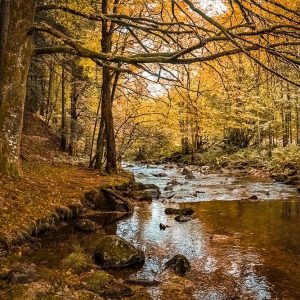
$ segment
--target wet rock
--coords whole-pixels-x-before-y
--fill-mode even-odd
[[[168,185],[180,185],[181,184],[177,179],[173,179],[166,184]]]
[[[151,202],[152,200],[152,196],[151,192],[150,192],[146,190],[142,190],[138,191],[131,191],[123,192],[123,196],[131,198],[137,201],[142,201]]]
[[[165,269],[170,268],[176,273],[180,275],[184,275],[190,271],[191,267],[191,266],[188,260],[184,255],[179,254],[177,255],[176,255],[171,259],[165,263]]]
[[[189,175],[192,176],[190,175],[194,175],[193,174],[192,170],[188,167],[184,167],[182,171],[182,175],[187,175],[185,176]]]
[[[81,231],[86,232],[91,232],[96,231],[98,227],[99,227],[97,223],[89,219],[80,219],[82,220],[78,220],[74,225],[75,228]]]
[[[202,166],[201,169],[201,173],[206,174],[208,174],[210,170],[210,166]]]
[[[130,191],[146,191],[150,193],[152,197],[152,198],[159,199],[159,197],[161,194],[160,188],[157,185],[153,184],[146,184],[135,182],[130,187]]]
[[[130,287],[114,278],[113,276],[102,270],[98,270],[98,271],[90,273],[81,278],[82,284],[85,289],[90,291],[103,297],[107,297],[111,298],[131,296],[133,292]]]
[[[161,223],[159,224],[160,230],[164,230],[170,226],[166,225],[165,225]]]
[[[175,217],[175,219],[176,221],[181,223],[190,221],[192,218],[191,216],[181,215],[179,215]]]
[[[165,173],[157,173],[152,175],[156,176],[154,177],[165,177],[169,176]]]
[[[130,244],[125,240],[117,236],[113,235],[107,235],[99,240],[94,253],[94,257],[96,264],[106,268],[119,268],[143,264],[145,260],[145,256],[143,252]]]
[[[165,214],[170,215],[174,214],[179,215],[189,216],[194,214],[194,210],[191,208],[184,208],[180,209],[174,208],[166,208],[165,210]]]
[[[81,251],[74,251],[65,258],[62,260],[61,264],[62,268],[66,270],[70,270],[77,274],[80,274],[85,272],[91,269],[93,265],[93,263],[92,259],[88,255]]]
[[[38,277],[37,272],[36,265],[32,263],[31,264],[27,263],[21,263],[13,266],[7,275],[7,278],[10,283],[15,284],[21,284],[30,283],[36,281]]]
[[[288,181],[288,176],[285,174],[274,174],[270,176],[277,182],[284,183],[287,179]]]
[[[139,279],[129,279],[125,281],[127,283],[133,285],[137,285],[147,287],[156,286],[161,284],[161,282],[156,280]]]
[[[128,212],[132,212],[133,210],[133,206],[129,200],[123,197],[123,195],[118,191],[110,189],[103,189],[95,196],[94,201],[95,207],[97,210],[106,211],[113,211]]]
[[[136,177],[143,178],[147,177],[147,175],[141,172],[140,172],[136,174]]]
[[[169,185],[167,185],[164,189],[164,191],[172,191],[173,189],[173,187]]]
[[[185,179],[190,180],[196,179],[196,176],[192,174],[188,175],[187,176],[186,174]]]
[[[258,196],[257,195],[253,195],[248,198],[250,200],[258,200]]]

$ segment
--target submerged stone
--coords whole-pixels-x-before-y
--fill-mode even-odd
[[[194,214],[194,210],[191,208],[184,208],[180,209],[174,208],[166,208],[165,210],[165,214],[170,215],[174,214],[179,215],[189,216]]]
[[[113,235],[107,235],[100,239],[96,247],[94,254],[95,263],[105,268],[120,268],[138,265],[143,264],[145,260],[145,256],[143,252],[130,244],[125,240],[117,236]]]
[[[190,221],[192,218],[191,216],[179,215],[175,217],[175,219],[177,222],[181,222],[181,223]]]

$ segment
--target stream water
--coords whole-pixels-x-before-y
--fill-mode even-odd
[[[137,181],[144,183],[154,183],[162,189],[161,198],[137,208],[131,218],[121,221],[117,225],[117,234],[145,251],[147,259],[142,269],[130,276],[134,278],[158,279],[165,282],[170,280],[169,288],[155,287],[148,289],[153,299],[212,299],[300,299],[300,198],[295,188],[276,183],[268,179],[241,176],[236,177],[225,174],[205,174],[195,171],[196,179],[187,181],[179,168],[166,166],[149,166],[137,165],[124,165],[130,171],[134,173]],[[158,274],[165,262],[176,254],[183,254],[191,261],[192,270],[183,280],[184,289],[178,288],[175,281],[166,274]],[[196,210],[192,220],[186,223],[177,223],[173,216],[166,215],[163,210],[167,207],[190,207]],[[170,191],[164,191],[167,183],[175,178],[179,183]],[[159,223],[171,226],[160,231]],[[258,196],[258,200],[245,200],[254,195]],[[160,173],[164,173],[164,177],[155,177]]]

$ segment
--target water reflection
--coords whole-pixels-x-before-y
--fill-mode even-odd
[[[190,183],[185,188],[177,187],[177,193],[181,196],[191,192],[200,186],[203,193],[190,203],[184,203],[179,199],[175,205],[192,207],[195,211],[193,220],[183,224],[177,223],[172,216],[165,215],[164,210],[167,205],[158,201],[138,208],[132,218],[119,222],[117,229],[117,234],[132,242],[137,246],[145,250],[147,259],[144,267],[132,276],[140,278],[159,279],[166,283],[159,288],[150,289],[153,299],[167,299],[176,290],[179,299],[300,299],[300,215],[300,203],[293,189],[270,182],[257,182],[252,179],[238,178],[229,178],[226,185],[220,186],[220,181],[227,179],[218,175],[212,175],[201,182],[197,180]],[[191,287],[187,290],[178,290],[178,282],[168,273],[158,274],[164,262],[174,255],[180,253],[188,257],[192,265],[192,270],[183,280],[184,284]],[[151,174],[160,171],[167,171],[161,167],[143,170],[146,174],[142,181],[146,183],[152,183],[154,178],[156,183],[163,188],[170,179],[177,178],[184,180],[177,169],[167,170],[169,176],[158,179]],[[264,195],[264,201],[227,201],[233,194],[233,190],[242,188],[248,194],[254,193],[260,195]],[[159,223],[171,225],[164,231],[159,230]],[[220,201],[202,201],[215,198]],[[141,172],[141,167],[134,167],[137,171]],[[279,200],[274,197],[280,195]]]

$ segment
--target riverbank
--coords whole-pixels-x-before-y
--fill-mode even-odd
[[[108,176],[82,166],[79,161],[71,158],[66,154],[60,151],[59,146],[59,141],[48,126],[40,119],[34,115],[28,114],[25,118],[25,122],[22,140],[22,155],[23,161],[22,165],[23,175],[21,178],[12,178],[0,174],[0,245],[5,245],[6,249],[12,245],[17,243],[44,228],[51,227],[59,219],[74,214],[77,210],[82,208],[82,199],[85,192],[95,188],[104,188],[108,186],[115,186],[122,185],[131,180],[132,176],[128,173],[124,172],[119,175],[112,176]]]
[[[115,186],[122,185],[129,181],[131,177],[124,172],[122,175],[109,176],[101,175],[96,171],[69,165],[53,165],[45,163],[33,162],[30,163],[26,162],[23,165],[23,177],[15,179],[1,176],[0,181],[1,188],[0,193],[0,240],[7,245],[13,244],[29,236],[39,230],[39,228],[50,226],[58,219],[64,216],[70,216],[77,210],[82,209],[82,199],[85,192],[95,188],[104,188],[110,186]]]

